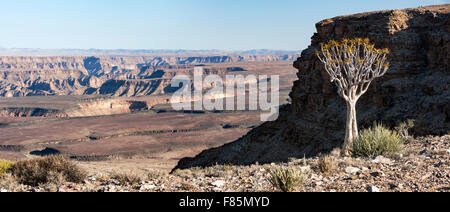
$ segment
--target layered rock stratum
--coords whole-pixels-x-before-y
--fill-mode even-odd
[[[439,135],[448,134],[450,129],[450,77],[449,73],[450,53],[450,4],[411,9],[382,11],[337,17],[319,22],[310,47],[304,50],[293,66],[299,70],[297,80],[290,95],[293,103],[282,109],[279,120],[272,122],[267,122],[235,142],[216,148],[204,151],[195,158],[185,158],[180,161],[177,168],[186,168],[198,166],[208,166],[218,164],[239,164],[265,163],[285,161],[292,157],[312,156],[340,147],[344,139],[346,115],[345,102],[337,95],[336,88],[330,81],[323,67],[314,54],[321,43],[332,39],[339,40],[344,38],[367,37],[379,48],[389,48],[391,52],[390,58],[391,66],[386,76],[375,81],[368,92],[359,102],[357,106],[359,124],[363,127],[371,125],[374,121],[381,122],[392,127],[409,119],[417,120],[413,130],[414,135]]]
[[[170,79],[176,74],[191,69],[196,65],[207,64],[249,62],[262,62],[291,61],[295,60],[296,55],[236,55],[214,56],[185,56],[181,55],[151,56],[138,56],[59,56],[37,57],[9,56],[0,57],[0,97],[11,97],[57,95],[97,95],[134,97],[170,93]]]

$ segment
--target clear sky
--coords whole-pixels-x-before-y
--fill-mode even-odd
[[[44,48],[48,49],[71,48],[86,49],[90,48],[105,49],[209,49],[234,50],[266,49],[299,50],[305,48],[310,42],[310,38],[315,31],[315,23],[321,20],[335,16],[384,9],[398,9],[437,4],[450,3],[450,0],[376,0],[370,1],[362,0],[311,0],[307,1],[299,0],[0,0],[0,47],[7,48]]]

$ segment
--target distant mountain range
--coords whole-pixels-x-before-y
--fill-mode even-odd
[[[270,49],[260,49],[240,51],[209,50],[189,50],[177,49],[173,50],[167,49],[152,50],[142,49],[77,49],[44,49],[22,48],[0,48],[0,56],[88,56],[111,55],[255,55],[259,56],[264,55],[289,55],[300,54],[301,51],[272,50]]]

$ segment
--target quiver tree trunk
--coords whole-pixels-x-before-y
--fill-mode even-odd
[[[350,148],[352,144],[353,140],[357,138],[359,134],[358,131],[357,117],[356,108],[356,101],[351,101],[347,102],[347,117],[346,130],[346,134],[344,144],[342,150],[342,154],[345,155],[349,155],[350,153]]]

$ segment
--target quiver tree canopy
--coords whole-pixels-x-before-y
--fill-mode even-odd
[[[345,156],[349,154],[349,148],[353,139],[358,138],[358,129],[356,115],[356,103],[361,96],[366,93],[369,88],[371,83],[374,79],[385,75],[389,68],[389,62],[387,62],[387,57],[390,52],[388,49],[377,49],[374,44],[371,44],[368,38],[356,38],[352,39],[344,39],[341,41],[332,40],[325,44],[323,43],[320,44],[320,49],[315,52],[320,61],[324,64],[326,71],[330,77],[331,81],[337,85],[338,93],[347,103],[347,121],[346,136],[342,152]]]

